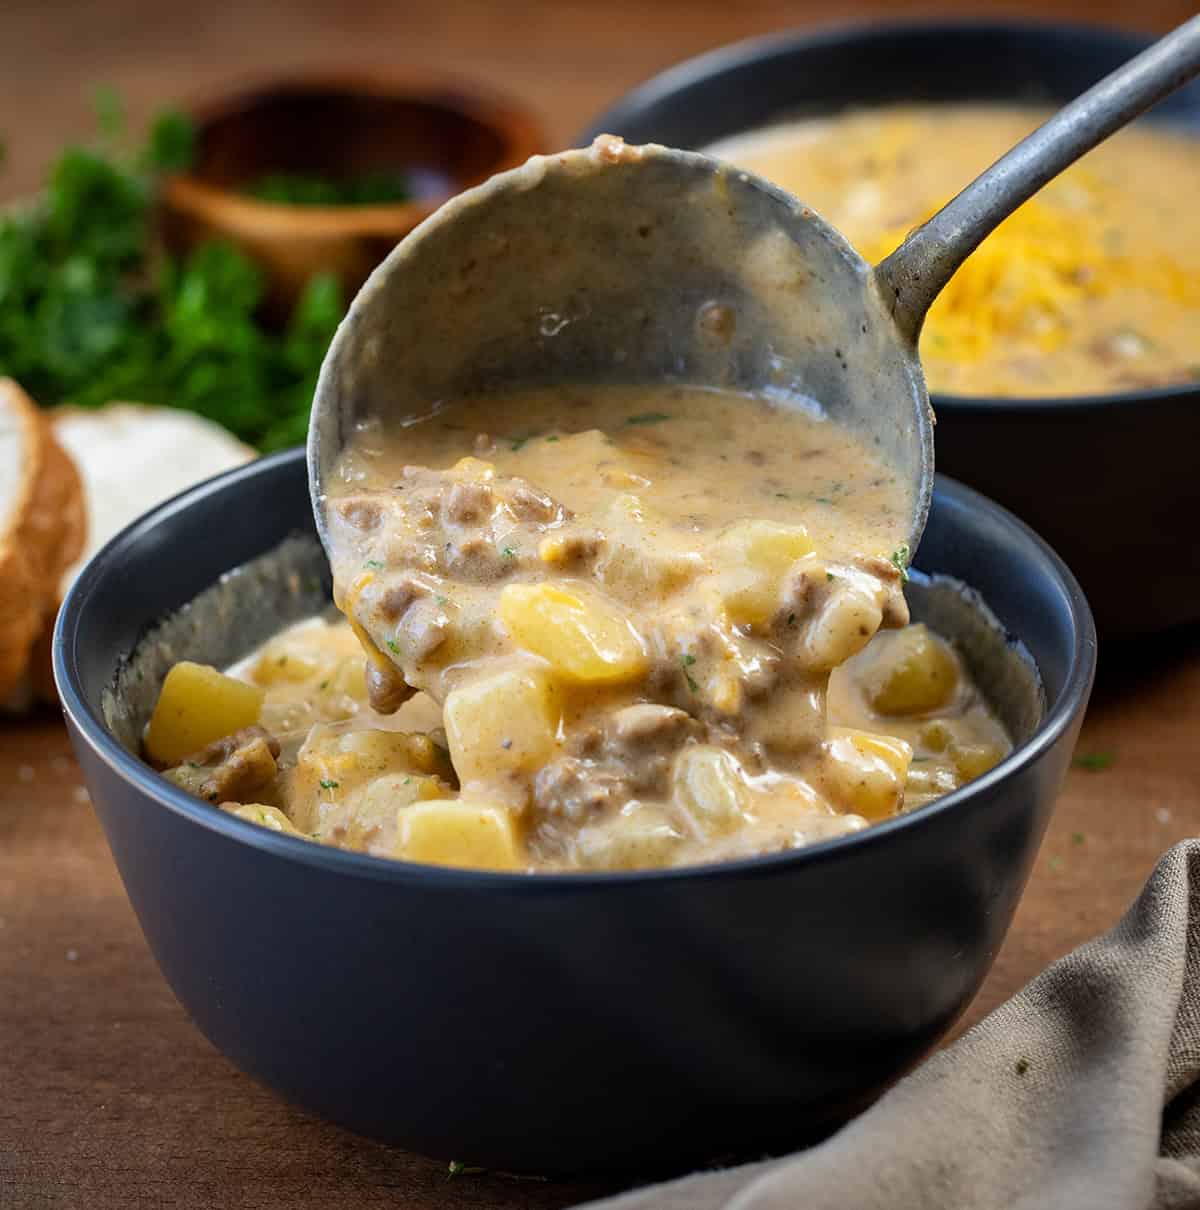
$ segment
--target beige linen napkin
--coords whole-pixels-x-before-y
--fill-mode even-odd
[[[1200,839],[1178,844],[1163,857],[1134,905],[1114,930],[1053,964],[1023,991],[897,1085],[869,1110],[824,1143],[789,1157],[691,1177],[590,1204],[588,1210],[938,1210],[1173,1210],[1200,1204]]]

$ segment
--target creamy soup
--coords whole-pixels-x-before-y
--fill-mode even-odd
[[[1119,133],[1052,182],[1008,220],[970,257],[932,308],[922,336],[921,355],[931,390],[954,394],[1029,396],[1104,393],[1200,380],[1200,144],[1193,138],[1141,125]],[[902,105],[780,125],[714,144],[710,152],[767,177],[802,198],[845,235],[867,259],[876,263],[987,166],[1047,118],[1050,111],[1021,107],[974,105]]]
[[[815,414],[749,397],[690,389],[572,388],[457,403],[388,436],[365,428],[343,458],[326,503],[338,603],[348,621],[305,623],[280,635],[226,675],[187,664],[171,671],[145,738],[147,750],[179,784],[252,820],[333,844],[416,861],[512,870],[619,869],[687,864],[786,849],[862,828],[951,789],[995,764],[1011,745],[949,644],[909,620],[902,592],[911,491],[872,452]],[[178,720],[225,693],[239,699],[234,715],[206,708],[207,744]]]

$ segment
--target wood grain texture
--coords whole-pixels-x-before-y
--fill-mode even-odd
[[[60,721],[48,715],[0,726],[0,1210],[287,1207],[292,1210],[356,1207],[557,1207],[603,1191],[589,1186],[524,1182],[486,1173],[447,1180],[445,1166],[367,1142],[294,1111],[234,1069],[195,1031],[165,985],[144,943],[84,792]],[[732,39],[811,22],[938,12],[933,6],[886,1],[830,5],[827,0],[671,0],[659,4],[464,0],[255,1],[234,7],[188,2],[7,0],[0,10],[0,123],[9,139],[10,171],[0,182],[0,196],[29,191],[60,144],[90,129],[89,92],[100,82],[121,88],[135,123],[166,101],[271,70],[333,64],[390,67],[413,63],[515,91],[541,110],[553,139],[561,143],[625,88],[673,61]],[[959,1032],[1006,998],[1051,960],[1115,922],[1169,844],[1200,832],[1200,640],[1178,635],[1150,644],[1101,652],[1101,682],[1081,740],[1081,751],[1113,752],[1116,762],[1105,772],[1072,771],[1012,931]],[[1092,4],[978,3],[975,14],[1060,15],[1163,29],[1191,14],[1192,0],[1146,0],[1134,13],[1114,0]]]

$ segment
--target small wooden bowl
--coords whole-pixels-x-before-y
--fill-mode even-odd
[[[163,233],[168,249],[179,253],[206,239],[223,238],[236,243],[266,269],[270,286],[269,307],[276,316],[285,314],[314,272],[337,273],[349,300],[396,242],[448,198],[498,172],[518,165],[546,146],[538,121],[525,108],[512,101],[453,84],[336,74],[283,79],[234,92],[192,107],[198,141],[192,170],[168,178],[163,189]],[[404,172],[413,186],[413,199],[397,203],[318,206],[259,200],[246,189],[269,173],[285,172],[340,179],[380,170]]]

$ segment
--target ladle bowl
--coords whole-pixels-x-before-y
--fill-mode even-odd
[[[864,260],[824,221],[777,186],[700,154],[656,146],[632,147],[602,136],[590,148],[537,158],[457,197],[402,243],[366,283],[335,338],[320,378],[308,447],[318,523],[322,527],[321,486],[345,444],[365,425],[400,426],[457,398],[508,388],[564,383],[689,383],[766,395],[819,411],[877,447],[899,474],[922,487],[914,497],[909,530],[910,546],[923,529],[933,480],[932,419],[917,358],[897,334]]]

